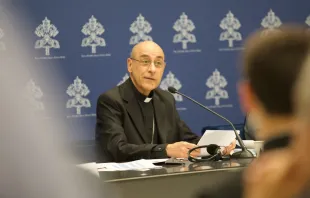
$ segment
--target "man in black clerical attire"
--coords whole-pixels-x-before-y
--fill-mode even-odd
[[[310,32],[303,28],[297,27],[283,26],[280,30],[262,37],[261,32],[257,32],[248,39],[245,45],[245,51],[243,52],[242,71],[244,79],[239,84],[239,91],[241,100],[241,104],[245,112],[251,112],[251,120],[255,127],[259,128],[256,134],[257,138],[261,140],[265,140],[264,147],[264,151],[257,161],[249,166],[256,166],[250,170],[253,172],[238,172],[230,178],[223,178],[223,181],[207,187],[200,193],[198,197],[203,198],[242,198],[240,197],[248,198],[257,197],[255,193],[256,189],[264,189],[259,187],[269,180],[268,175],[260,180],[248,193],[247,182],[252,175],[252,179],[257,179],[259,172],[265,168],[269,169],[269,161],[274,160],[281,155],[268,155],[276,152],[282,152],[284,155],[291,151],[293,143],[295,139],[296,135],[302,135],[301,131],[294,131],[297,119],[295,109],[295,87],[305,65],[310,64],[309,58],[310,50]],[[291,197],[291,194],[296,194],[290,187],[276,188],[265,186],[270,190],[259,190],[261,197],[269,198],[271,191],[276,192],[286,197]],[[301,149],[285,159],[285,163],[289,163],[297,153],[303,152],[305,157],[310,150]],[[281,170],[276,170],[269,175],[275,174],[281,175]],[[295,180],[292,184],[297,184],[303,180]],[[282,181],[290,181],[292,177]],[[301,197],[310,197],[308,194]],[[300,167],[305,166],[305,164],[300,164]],[[277,181],[273,184],[277,185]]]
[[[127,60],[127,66],[130,78],[120,85],[104,93],[98,98],[97,107],[97,113],[96,134],[100,149],[101,160],[107,162],[113,161],[118,162],[142,159],[175,157],[178,158],[186,158],[189,149],[195,147],[200,137],[193,133],[185,123],[180,118],[175,106],[175,101],[173,95],[167,91],[164,91],[157,88],[160,83],[166,65],[164,53],[160,46],[151,41],[144,41],[136,45],[132,50],[131,56]],[[193,156],[197,156],[199,152],[198,150],[193,153]]]

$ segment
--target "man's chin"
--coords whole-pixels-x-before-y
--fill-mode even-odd
[[[151,91],[155,89],[156,88],[156,84],[154,83],[150,84],[149,82],[148,84],[146,84],[143,86],[145,90],[147,90]]]

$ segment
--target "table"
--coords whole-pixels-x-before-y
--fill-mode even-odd
[[[117,192],[122,197],[143,197],[147,198],[158,197],[179,197],[177,198],[186,197],[191,197],[200,189],[207,185],[215,185],[224,178],[238,171],[240,171],[251,163],[253,159],[228,159],[228,160],[193,163],[188,162],[183,165],[166,165],[160,169],[153,169],[145,171],[128,171],[106,172],[103,171],[99,172],[100,177],[104,182],[107,188],[113,192]]]

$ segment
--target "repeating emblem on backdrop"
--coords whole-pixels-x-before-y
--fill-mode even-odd
[[[32,78],[26,84],[25,91],[26,101],[27,99],[29,103],[32,108],[37,111],[41,111],[45,109],[43,102],[39,101],[41,100],[43,96],[43,92],[42,92],[40,87],[36,85]]]
[[[129,77],[128,73],[127,73],[123,76],[122,80],[116,85],[118,86],[124,83]]]
[[[242,40],[242,36],[240,32],[236,31],[240,29],[241,25],[240,21],[237,19],[231,11],[230,10],[222,20],[221,19],[220,25],[219,25],[222,30],[225,30],[220,34],[219,39],[221,41],[227,41],[228,43],[228,48],[220,48],[219,51],[230,51],[241,50],[244,48],[240,47],[234,47],[234,41],[240,41]]]
[[[130,45],[134,45],[142,41],[151,41],[153,40],[151,36],[147,35],[151,32],[152,28],[151,24],[146,20],[142,14],[139,14],[139,15],[136,19],[131,25],[129,29],[129,30],[135,35],[131,36],[129,43]]]
[[[86,37],[82,39],[82,43],[81,44],[82,47],[90,47],[91,49],[91,54],[85,55],[81,55],[82,58],[87,57],[98,57],[111,56],[111,54],[97,54],[97,47],[104,47],[107,45],[105,39],[101,37],[100,37],[105,31],[105,30],[102,24],[92,15],[89,19],[89,21],[85,24],[83,26],[81,31]]]
[[[164,90],[168,90],[168,87],[172,86],[173,87],[177,90],[181,89],[182,85],[181,83],[170,70],[164,79],[162,79],[161,85],[160,83],[160,88]],[[176,101],[180,102],[183,101],[183,97],[181,95],[177,94],[173,94],[174,97]]]
[[[181,43],[182,45],[182,50],[174,50],[174,53],[180,53],[197,52],[201,52],[201,50],[199,49],[188,49],[188,43],[195,43],[197,42],[196,37],[193,33],[191,33],[195,28],[195,26],[192,20],[189,19],[187,15],[183,12],[180,16],[180,18],[176,20],[173,26],[173,29],[178,33],[173,36],[173,43]]]
[[[180,90],[182,88],[182,84],[181,84],[180,80],[177,79],[174,74],[170,71],[169,71],[165,78],[163,78],[159,87],[163,90],[168,90],[168,87],[172,86],[173,87],[178,90]],[[173,94],[174,97],[177,102],[181,102],[183,101],[183,97],[181,95],[177,94]],[[177,110],[185,110],[188,108],[182,107],[177,107]]]
[[[228,99],[229,97],[228,91],[224,89],[227,85],[228,84],[226,78],[220,74],[220,73],[216,68],[212,75],[208,78],[206,82],[206,86],[212,90],[207,91],[205,98],[207,100],[214,99],[215,103],[215,106],[211,106],[209,107],[213,108],[232,107],[232,105],[221,105],[220,103],[220,99]]]
[[[266,35],[275,31],[282,25],[282,23],[279,17],[275,15],[275,14],[270,8],[270,10],[267,14],[262,20],[261,24],[263,28],[265,28],[266,29],[261,32],[262,36]]]
[[[0,51],[2,51],[6,50],[6,46],[4,42],[1,40],[4,36],[5,35],[3,30],[0,28]]]
[[[91,116],[95,116],[95,114],[81,115],[81,110],[84,106],[84,108],[89,108],[91,107],[91,103],[89,99],[86,98],[87,95],[89,95],[90,91],[86,84],[83,83],[81,79],[77,76],[74,80],[74,82],[68,86],[66,93],[72,98],[68,100],[66,104],[66,108],[75,108],[76,110],[76,115],[72,116],[66,116],[69,117],[80,117]]]
[[[35,42],[35,49],[44,49],[45,51],[45,57],[36,57],[36,59],[63,59],[66,57],[62,56],[51,56],[50,51],[52,49],[60,49],[60,45],[59,41],[54,38],[59,34],[59,32],[56,26],[52,24],[50,20],[46,17],[45,18],[40,25],[36,28],[35,33],[40,39]]]

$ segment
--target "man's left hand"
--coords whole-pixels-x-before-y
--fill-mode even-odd
[[[234,140],[231,144],[225,147],[222,151],[222,155],[225,156],[226,155],[230,155],[231,152],[235,149],[236,145],[236,140]]]

